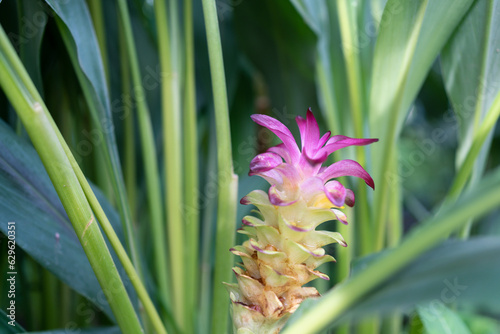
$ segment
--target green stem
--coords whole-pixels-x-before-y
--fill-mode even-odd
[[[165,207],[167,211],[167,221],[170,268],[172,291],[172,305],[175,305],[174,312],[174,317],[181,331],[185,331],[185,309],[185,275],[186,269],[185,264],[185,240],[184,231],[185,227],[182,215],[182,201],[183,197],[182,180],[183,180],[181,147],[182,143],[181,130],[181,111],[180,104],[179,69],[173,55],[179,51],[173,50],[170,43],[169,26],[167,11],[166,0],[156,0],[154,4],[158,38],[158,42],[161,71],[165,79],[162,83],[162,106],[164,141],[165,192],[166,196]]]
[[[349,0],[338,0],[337,2],[340,30],[344,53],[344,59],[346,66],[346,70],[349,92],[350,104],[355,136],[359,138],[363,138],[363,113],[365,102],[363,87],[361,80],[361,69],[359,53],[352,51],[355,49],[347,46],[354,46],[359,44],[357,39],[355,17],[350,9]],[[361,239],[359,246],[362,255],[368,254],[372,249],[372,235],[370,221],[370,208],[368,204],[368,195],[366,187],[363,180],[359,180],[357,191],[357,203],[356,207],[357,221],[359,225]],[[363,147],[356,147],[357,161],[364,167],[366,160],[365,152]]]
[[[137,197],[136,174],[136,161],[135,138],[135,128],[134,130],[135,119],[130,103],[124,103],[123,107],[124,125],[124,133],[125,131],[123,146],[124,144],[124,180],[128,198],[129,205],[132,217],[135,220],[137,216],[137,210],[136,205]],[[123,97],[130,93],[131,87],[130,69],[129,64],[130,63],[126,49],[125,37],[122,29],[119,29],[119,44],[122,91]]]
[[[396,311],[386,318],[383,319],[380,332],[386,334],[398,334],[402,332],[403,315],[402,315],[400,311]]]
[[[168,283],[168,275],[165,240],[164,219],[161,201],[162,200],[157,157],[154,139],[153,129],[148,108],[146,101],[146,96],[142,82],[141,76],[134,38],[127,4],[125,0],[118,0],[120,19],[125,41],[125,45],[127,54],[122,56],[128,59],[131,72],[131,76],[134,89],[132,93],[137,101],[137,115],[139,123],[139,132],[143,155],[143,163],[145,174],[147,190],[147,194],[151,223],[151,238],[153,242],[154,257],[157,281],[160,295],[164,302],[169,302]]]
[[[328,128],[335,134],[341,134],[340,120],[338,112],[336,105],[333,85],[331,77],[330,72],[326,67],[322,59],[319,56],[316,61],[316,74],[323,104],[324,109],[323,112],[326,117],[326,120],[328,124]]]
[[[88,4],[97,38],[103,64],[104,74],[109,88],[109,67],[107,47],[105,23],[104,19],[103,8],[102,9],[103,3],[99,0],[88,0]]]
[[[445,206],[439,213],[423,223],[416,229],[397,247],[392,249],[375,261],[368,267],[343,284],[339,285],[324,297],[312,308],[307,311],[300,319],[284,330],[283,334],[301,333],[299,334],[315,333],[336,320],[351,307],[379,285],[419,256],[445,239],[449,234],[463,226],[471,216],[485,213],[497,207],[500,203],[500,168],[486,179],[479,185],[477,191],[466,193],[456,202]]]
[[[199,216],[198,191],[199,186],[198,173],[198,139],[196,121],[196,99],[195,80],[194,47],[193,16],[193,0],[184,0],[184,11],[185,43],[186,47],[185,60],[184,101],[184,132],[183,136],[184,166],[184,205],[185,209],[184,213],[184,217],[186,225],[186,248],[189,250],[186,255],[186,314],[191,315],[187,322],[186,333],[195,333],[195,322],[197,318],[197,307],[199,299],[199,235],[200,231],[199,222]]]
[[[142,329],[137,316],[104,240],[88,202],[56,133],[53,127],[53,121],[41,98],[10,43],[3,29],[0,26],[0,84],[12,104],[17,111],[47,171],[91,265],[114,314],[118,325],[124,333],[141,333]]]
[[[106,170],[106,153],[105,144],[106,143],[102,142],[95,146],[95,150],[91,153],[93,153],[93,157],[94,163],[93,165],[95,173],[95,180],[96,184],[103,192],[112,204],[114,205],[114,195],[112,185],[109,178],[107,174],[102,172]],[[99,131],[99,128],[94,125],[96,124],[91,124],[92,131]]]
[[[76,161],[73,157],[68,147],[63,140],[62,136],[59,136],[61,142],[79,181],[82,187],[86,197],[99,223],[123,266],[125,271],[136,291],[139,299],[141,302],[153,326],[155,333],[160,333],[165,334],[167,333],[157,312],[139,276],[107,217],[83,173],[79,167]]]
[[[360,241],[355,238],[355,232],[352,225],[346,225],[339,221],[337,221],[337,231],[341,234],[348,245],[347,247],[337,247],[336,263],[335,264],[337,272],[337,276],[332,284],[333,287],[349,278],[352,260],[355,256],[356,242]],[[351,322],[347,322],[338,327],[335,333],[340,334],[349,334],[351,331]],[[356,217],[353,209],[349,208],[345,212],[347,216],[356,221]]]
[[[489,50],[492,31],[492,21],[493,15],[486,15],[485,35],[483,38],[482,53],[480,77],[478,78],[479,82],[486,82],[486,74],[489,55],[488,48]],[[482,111],[485,100],[485,95],[486,85],[480,84],[476,91],[476,96],[477,96],[474,114],[473,139],[477,136],[477,131],[482,129],[480,126],[483,115]],[[467,178],[468,180],[470,177],[469,186],[471,186],[480,179],[481,175],[484,171],[484,168],[477,167],[482,164],[484,165],[483,159],[476,161],[477,156],[480,152],[479,151],[474,160],[474,165],[476,166]],[[469,223],[460,231],[460,236],[465,239],[469,237],[473,222],[472,218]],[[493,13],[494,9],[494,1],[490,0],[488,3],[487,13]],[[489,150],[489,147],[482,147],[481,143],[481,150]],[[459,169],[459,170],[463,167],[463,162]],[[483,155],[486,159],[487,155]],[[491,108],[487,111],[491,111]],[[483,143],[486,138],[485,136]]]
[[[471,174],[475,161],[481,150],[483,144],[496,123],[500,115],[500,92],[493,102],[484,120],[479,128],[476,132],[470,149],[455,178],[446,198],[448,200],[453,200],[460,194]]]
[[[218,197],[218,216],[216,236],[215,270],[213,286],[212,323],[212,333],[226,333],[228,326],[228,313],[229,299],[222,282],[232,282],[232,273],[231,269],[234,259],[229,250],[235,243],[236,202],[238,182],[233,170],[228,103],[222,49],[215,0],[202,0],[209,55],[215,113],[215,118],[217,138],[217,154],[219,190]]]
[[[403,220],[401,213],[402,203],[401,204],[402,193],[401,186],[400,182],[395,182],[391,184],[391,185],[388,209],[387,237],[387,243],[388,247],[394,247],[398,245],[403,234],[403,228],[402,224]],[[395,154],[393,154],[393,158],[389,167],[392,172],[396,173],[398,166],[397,152],[395,149]]]
[[[335,281],[338,283],[347,280],[350,274],[350,270],[351,262],[354,257],[356,247],[357,247],[356,243],[355,234],[352,226],[343,224],[342,222],[338,221],[337,224],[337,231],[341,234],[348,245],[347,247],[338,247],[338,252],[336,257],[337,261],[336,265],[338,274]],[[346,215],[351,218],[354,210],[349,208],[346,212]]]
[[[415,19],[416,25],[409,37],[409,42],[407,50],[403,56],[402,67],[404,70],[396,87],[398,87],[394,99],[390,105],[390,111],[388,114],[388,121],[386,141],[383,148],[383,153],[379,160],[378,177],[379,182],[378,189],[378,194],[375,200],[375,241],[374,250],[380,250],[384,247],[385,241],[386,220],[388,211],[387,209],[389,198],[389,184],[384,178],[389,169],[392,159],[394,159],[394,152],[396,148],[395,143],[397,139],[397,124],[399,111],[403,103],[404,91],[409,74],[410,66],[414,55],[425,13],[427,6],[428,0],[421,2],[417,18]]]
[[[198,324],[199,328],[210,328],[211,314],[212,288],[213,280],[212,270],[213,264],[213,250],[215,246],[214,238],[215,222],[214,218],[216,210],[216,198],[212,196],[207,196],[207,193],[202,193],[203,202],[202,225],[201,247],[200,300],[200,310]],[[205,175],[215,175],[217,166],[216,157],[216,135],[214,131],[209,131],[207,141],[207,159],[204,161]],[[213,119],[210,119],[208,126],[212,128]]]
[[[89,108],[99,135],[104,137],[105,144],[102,146],[105,152],[106,165],[113,185],[114,192],[117,197],[117,204],[121,219],[128,249],[132,258],[132,260],[138,271],[141,272],[141,263],[139,260],[131,214],[128,204],[119,157],[118,154],[114,132],[110,131],[104,131],[104,125],[109,126],[112,122],[111,115],[104,112],[100,114],[99,109],[103,107],[95,100],[93,89],[88,83],[88,79],[79,64],[78,57],[71,34],[65,24],[58,18],[56,22],[71,59],[76,74]],[[99,118],[102,114],[103,118]]]
[[[109,70],[106,37],[106,32],[102,4],[100,0],[88,0],[89,9],[90,11],[102,59],[104,74],[109,91]],[[113,188],[106,173],[98,172],[106,169],[106,165],[105,156],[106,152],[104,147],[105,143],[103,142],[96,146],[95,154],[94,154],[96,173],[96,182],[99,187],[106,195],[112,203],[114,199]],[[95,126],[96,130],[100,130]]]
[[[486,139],[496,123],[500,115],[500,93],[498,93],[487,114],[478,130],[474,133],[474,137],[470,148],[464,161],[461,165],[450,189],[446,197],[445,202],[452,201],[461,193],[473,171],[473,167]],[[469,236],[473,219],[460,231],[460,236],[465,239]]]
[[[50,120],[57,136],[68,158],[72,168],[83,190],[88,202],[114,250],[123,266],[125,271],[136,291],[139,299],[143,305],[156,333],[166,333],[161,320],[136,270],[114,230],[99,202],[73,155],[69,147],[62,136],[53,120]]]
[[[180,43],[180,28],[179,19],[180,13],[178,4],[180,0],[168,0],[168,8],[167,13],[170,15],[167,21],[169,24],[170,41],[171,59],[172,69],[175,69],[177,74],[179,74],[176,79],[178,79],[177,88],[181,87],[183,78],[180,75],[183,63],[181,55],[182,55],[182,47]]]

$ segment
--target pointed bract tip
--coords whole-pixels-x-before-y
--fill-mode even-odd
[[[250,163],[250,171],[249,175],[251,174],[253,175],[263,173],[273,169],[282,164],[283,162],[282,158],[278,154],[271,152],[268,152],[259,154],[252,159]]]
[[[250,222],[246,219],[243,218],[242,221],[243,225],[246,225],[251,227],[255,227],[255,225]]]
[[[276,121],[275,119],[267,115],[263,114],[254,114],[250,116],[252,120],[256,123],[260,125],[264,125],[266,122],[273,121],[273,120]]]
[[[257,118],[258,119],[259,116],[263,116],[260,114],[253,114],[249,117],[255,122]]]
[[[371,177],[367,177],[365,180],[365,183],[374,190],[375,190],[375,187],[373,179]]]
[[[311,107],[309,107],[306,113],[306,119],[310,121],[309,122],[313,121],[313,122],[317,123],[317,122],[313,113],[312,112]]]
[[[269,119],[273,119],[271,117],[263,114],[254,114],[249,117],[253,120],[251,121],[253,121],[259,125],[264,126],[265,126],[265,124]]]

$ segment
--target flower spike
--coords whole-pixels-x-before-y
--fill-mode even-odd
[[[301,146],[298,146],[290,130],[278,120],[265,115],[251,115],[252,120],[270,130],[282,140],[281,144],[270,148],[264,153],[258,154],[250,163],[249,175],[258,175],[270,183],[269,191],[255,190],[241,199],[240,204],[257,206],[260,219],[249,215],[243,218],[243,233],[250,238],[241,245],[233,247],[230,251],[241,258],[241,267],[233,268],[239,284],[226,284],[233,304],[233,318],[235,333],[278,333],[303,300],[320,296],[315,288],[302,286],[310,281],[318,278],[329,279],[326,275],[315,269],[324,263],[336,260],[325,252],[323,246],[333,243],[346,247],[347,243],[338,232],[322,231],[315,229],[324,222],[335,219],[347,225],[347,216],[341,211],[345,205],[352,207],[356,202],[353,191],[344,187],[336,178],[344,176],[355,176],[363,179],[367,185],[374,189],[373,179],[363,167],[353,160],[344,160],[322,167],[330,154],[344,147],[368,145],[379,139],[360,139],[337,135],[333,136],[328,132],[321,136],[318,124],[310,108],[305,118],[297,115],[296,120],[300,133]]]

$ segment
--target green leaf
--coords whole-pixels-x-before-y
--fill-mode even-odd
[[[348,312],[350,316],[359,316],[379,312],[383,313],[398,309],[409,311],[417,304],[430,301],[436,304],[442,303],[446,305],[457,304],[465,304],[486,307],[493,311],[500,311],[500,291],[493,288],[500,277],[500,259],[497,255],[500,249],[500,238],[487,236],[472,238],[466,241],[454,240],[449,241],[423,254],[417,259],[408,264],[372,293],[365,298]],[[357,263],[352,273],[363,271],[363,267],[369,266],[375,259],[383,257],[387,250],[380,253],[373,254]]]
[[[128,206],[122,172],[117,148],[108,90],[104,72],[103,63],[91,18],[85,1],[79,0],[68,2],[53,0],[45,0],[58,15],[57,23],[71,59],[89,107],[97,132],[93,134],[92,144],[96,146],[101,144],[105,152],[105,159],[108,173],[115,193],[127,243],[134,265],[139,266],[138,257],[132,232],[132,220],[130,210]]]
[[[103,297],[101,288],[52,184],[34,148],[26,141],[16,136],[9,127],[0,120],[0,231],[7,235],[7,222],[12,221],[16,223],[16,245],[32,256],[39,263],[76,291],[92,302],[109,316],[113,318],[111,311],[107,302]],[[119,217],[99,191],[94,190],[116,231],[120,231]],[[115,261],[119,267],[119,262]]]
[[[122,330],[128,333],[143,331],[141,325],[100,230],[80,183],[75,173],[74,159],[47,108],[26,71],[2,27],[0,25],[0,84],[19,116],[45,167],[75,230],[81,244],[107,299]]]
[[[427,334],[471,334],[471,332],[464,323],[457,313],[441,303],[437,304],[431,304],[417,307],[418,312]]]
[[[382,17],[374,54],[369,107],[370,136],[379,138],[381,144],[371,147],[373,162],[375,160],[373,176],[378,188],[378,195],[375,199],[375,221],[378,249],[382,246],[386,207],[389,196],[389,180],[387,179],[389,171],[389,163],[394,155],[395,145],[404,121],[415,98],[427,74],[438,54],[472,3],[472,0],[423,0],[402,2],[398,0],[388,0],[385,7]]]
[[[382,139],[385,130],[378,127],[387,122],[387,117],[396,117],[397,130],[394,135],[398,133],[407,114],[410,105],[414,100],[427,74],[438,54],[472,3],[472,0],[432,0],[404,2],[397,0],[388,0],[382,16],[379,35],[376,43],[373,68],[370,110],[370,118],[372,134],[379,135]]]
[[[453,35],[442,52],[441,61],[444,82],[455,112],[457,113],[457,124],[459,131],[459,138],[463,146],[459,160],[461,160],[472,142],[464,143],[471,140],[473,132],[478,129],[480,122],[487,113],[500,89],[500,60],[498,56],[500,45],[500,33],[497,28],[500,23],[500,1],[481,0],[475,2],[470,11]]]
[[[426,306],[420,306],[421,313],[429,316],[426,320],[430,322],[432,318],[429,314],[440,311],[443,306],[457,304],[487,308],[493,312],[498,312],[500,308],[500,291],[495,288],[500,277],[500,237],[476,237],[465,241],[451,240],[423,254],[418,258],[408,264],[384,283],[367,295],[332,325],[337,325],[348,319],[358,319],[374,314],[383,315],[397,310],[411,312],[417,304],[430,303]],[[352,270],[353,275],[360,274],[375,261],[387,255],[390,251],[385,251],[370,255],[357,261]],[[299,307],[290,320],[289,326],[310,309],[317,305],[320,300],[307,300]]]
[[[335,321],[346,313],[364,303],[368,295],[381,291],[380,287],[387,281],[398,275],[402,269],[438,244],[451,233],[464,226],[471,217],[483,215],[497,207],[500,203],[500,168],[484,178],[481,182],[469,191],[462,194],[456,201],[446,204],[432,217],[421,223],[419,228],[415,229],[396,247],[387,251],[385,255],[377,259],[362,271],[340,284],[316,301],[316,305],[307,311],[291,325],[283,333],[312,333]],[[485,274],[482,278],[489,281],[484,286],[494,286],[491,280],[497,281],[499,276],[496,268],[492,270],[491,262],[488,266],[490,272]],[[483,285],[476,284],[463,293],[480,298],[485,296],[472,292],[482,289]],[[487,305],[493,308],[498,308],[498,296],[493,296],[499,292],[493,292],[489,288],[487,298],[492,296],[497,300]],[[467,267],[467,275],[471,275],[477,282],[476,268]],[[475,257],[472,265],[477,267],[481,262],[476,259],[485,259],[484,254]],[[464,269],[461,261],[455,268],[448,268],[451,270]],[[490,255],[494,264],[499,259],[497,255]],[[371,306],[380,312],[380,303]],[[413,274],[413,278],[422,279],[426,277],[422,275],[417,277]],[[494,247],[498,247],[498,240],[494,238]],[[442,269],[447,266],[437,266],[434,270]],[[494,249],[493,254],[497,254],[499,249]],[[417,284],[423,284],[420,279]],[[382,298],[387,298],[387,292]],[[476,245],[479,250],[481,245]],[[486,243],[484,239],[480,241]]]
[[[500,34],[497,28],[500,23],[500,1],[486,0],[481,0],[475,2],[468,14],[455,32],[442,52],[441,61],[444,82],[455,112],[460,144],[456,161],[458,168],[462,165],[468,152],[471,147],[474,134],[478,131],[482,121],[490,110],[494,100],[500,91],[500,59],[498,55],[500,51]],[[490,133],[472,172],[473,179],[477,179],[483,172],[488,155],[492,136]]]

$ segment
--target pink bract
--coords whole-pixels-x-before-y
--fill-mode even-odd
[[[352,160],[342,160],[334,163],[329,166],[323,166],[329,155],[342,148],[350,146],[364,146],[375,142],[379,139],[361,139],[338,135],[332,137],[330,132],[325,133],[321,138],[318,124],[312,112],[308,109],[306,118],[297,115],[296,120],[300,132],[301,144],[300,149],[290,130],[283,124],[270,116],[257,114],[251,116],[252,120],[258,124],[267,128],[280,138],[282,143],[276,146],[269,148],[267,152],[257,155],[250,163],[250,175],[259,175],[268,181],[271,185],[269,192],[269,201],[275,206],[289,206],[301,198],[311,206],[339,208],[345,205],[354,206],[354,194],[350,189],[346,189],[341,183],[333,179],[344,176],[355,176],[363,179],[368,186],[374,189],[374,183],[372,178],[360,164]]]

